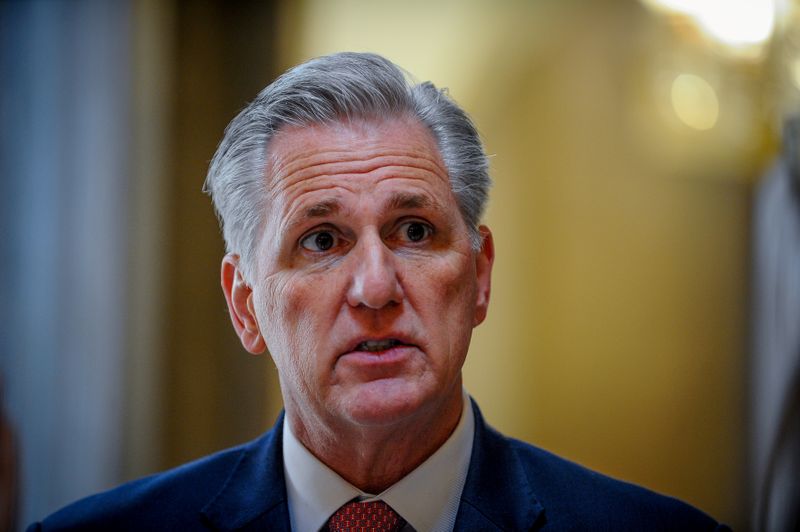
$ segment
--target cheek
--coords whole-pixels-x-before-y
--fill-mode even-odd
[[[460,314],[466,311],[470,313],[474,312],[474,305],[476,290],[476,276],[472,261],[460,254],[455,254],[441,270],[439,279],[437,283],[443,292],[441,296],[451,306],[452,310]]]
[[[259,325],[268,348],[280,372],[289,369],[288,358],[292,352],[296,352],[300,314],[297,310],[302,306],[299,300],[303,297],[293,288],[291,280],[284,276],[275,275],[268,278],[261,285],[262,289],[256,293],[257,314]]]
[[[475,310],[476,290],[475,272],[468,257],[458,253],[451,253],[446,256],[409,266],[405,272],[407,286],[412,287],[412,305],[415,299],[417,309],[422,315],[426,323],[438,323],[447,322],[456,324],[446,329],[453,331],[462,329],[459,324],[466,320],[470,324]]]
[[[321,295],[327,293],[319,279],[291,275],[270,277],[265,283],[260,305],[259,322],[268,348],[281,372],[290,371],[295,374],[302,375],[312,372],[319,341],[323,337],[324,324],[319,320],[331,302]]]

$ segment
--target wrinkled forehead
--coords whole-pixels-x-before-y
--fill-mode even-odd
[[[415,117],[402,115],[394,117],[359,118],[323,123],[284,126],[273,136],[267,147],[266,176],[268,180],[268,188],[272,189],[283,180],[303,169],[313,170],[317,165],[373,158],[396,155],[411,155],[436,167],[437,173],[449,182],[448,174],[436,141],[431,131]],[[308,178],[315,175],[314,171],[296,176]],[[323,172],[327,168],[317,168]]]

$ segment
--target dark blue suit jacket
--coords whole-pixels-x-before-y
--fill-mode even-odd
[[[475,436],[471,461],[456,520],[455,530],[478,531],[504,530],[511,531],[539,530],[656,531],[727,530],[708,516],[680,501],[601,475],[523,442],[505,437],[486,425],[475,403]],[[83,499],[32,525],[27,532],[58,530],[170,531],[219,530],[290,530],[282,458],[282,415],[272,430],[253,442],[221,452],[170,471],[125,484],[113,490]]]

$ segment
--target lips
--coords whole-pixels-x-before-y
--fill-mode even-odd
[[[417,345],[399,337],[385,337],[381,338],[361,338],[352,343],[347,352],[355,352],[378,353],[399,347],[418,347]]]
[[[355,338],[337,358],[335,363],[340,376],[350,382],[370,382],[378,380],[395,378],[407,373],[417,359],[420,349],[410,338],[390,333],[386,335]]]
[[[364,341],[358,344],[355,349],[357,351],[361,351],[374,352],[386,350],[403,344],[398,339],[386,339],[384,340],[370,340]]]

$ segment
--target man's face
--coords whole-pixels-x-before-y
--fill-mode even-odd
[[[408,118],[381,121],[285,128],[271,141],[268,170],[268,208],[250,283],[252,293],[247,303],[278,369],[287,412],[305,418],[312,416],[331,427],[339,423],[371,425],[392,423],[421,412],[435,412],[460,402],[461,370],[468,348],[472,329],[484,319],[488,302],[492,256],[491,235],[482,227],[489,241],[479,253],[473,250],[434,139],[424,126]]]

